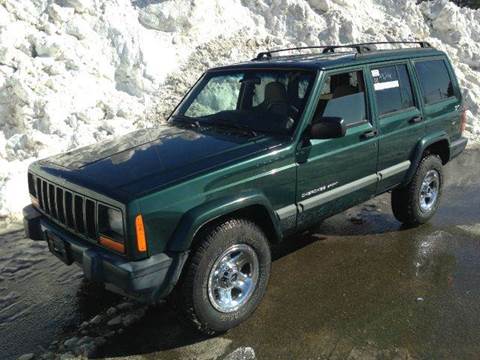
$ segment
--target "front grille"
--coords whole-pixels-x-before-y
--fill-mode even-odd
[[[74,218],[76,222],[76,227],[78,232],[82,233],[85,231],[84,220],[84,198],[78,195],[74,195]]]
[[[37,198],[40,209],[49,217],[64,225],[68,230],[84,236],[95,241],[97,240],[97,230],[96,209],[97,205],[95,201],[81,194],[72,191],[39,177],[29,173],[29,182],[30,194]]]

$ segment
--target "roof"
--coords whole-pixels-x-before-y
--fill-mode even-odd
[[[271,56],[275,53],[287,50],[301,50],[310,48],[284,49],[261,53],[253,60],[230,65],[223,66],[211,69],[210,71],[253,69],[269,68],[280,69],[281,68],[315,70],[324,70],[344,67],[349,66],[362,65],[368,63],[383,61],[392,61],[396,60],[432,56],[446,55],[442,52],[430,46],[410,48],[401,48],[385,50],[375,50],[360,51],[357,45],[353,45],[358,51],[350,51],[336,52],[332,51],[309,54],[301,53],[293,55],[281,56]],[[344,48],[350,48],[349,44],[348,46],[338,46]]]

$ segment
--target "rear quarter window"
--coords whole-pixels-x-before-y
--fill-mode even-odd
[[[453,83],[446,64],[444,60],[441,59],[437,60],[433,60],[419,61],[415,63],[416,72],[421,86],[422,96],[425,104],[432,104],[449,98],[455,96]]]

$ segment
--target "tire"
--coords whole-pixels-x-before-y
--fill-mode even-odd
[[[266,291],[270,273],[271,263],[271,256],[268,241],[262,230],[255,223],[241,219],[231,219],[222,223],[209,227],[200,233],[196,241],[198,245],[187,263],[181,280],[176,289],[175,304],[181,316],[201,332],[210,335],[224,332],[238,325],[249,317],[255,310],[261,301]],[[228,294],[237,301],[228,302]],[[227,289],[232,286],[231,290]]]
[[[443,167],[441,159],[438,155],[427,155],[421,161],[411,181],[406,187],[392,190],[391,200],[392,210],[396,219],[408,226],[414,226],[426,223],[437,211],[442,193],[443,187]],[[430,186],[424,185],[431,181]],[[428,189],[432,190],[429,193]]]

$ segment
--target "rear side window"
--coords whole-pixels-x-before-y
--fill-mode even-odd
[[[362,122],[366,120],[365,88],[364,84],[362,71],[350,72],[332,75],[327,78],[322,89],[316,114],[322,117],[339,117],[343,118],[347,126],[356,123]]]
[[[383,115],[409,108],[414,106],[413,95],[406,65],[403,64],[373,69],[371,72],[373,78],[376,101],[379,115]]]
[[[452,80],[450,77],[447,67],[444,60],[431,60],[427,61],[415,62],[416,70],[422,90],[422,94],[425,104],[431,104],[446,99],[455,95],[454,92]]]

